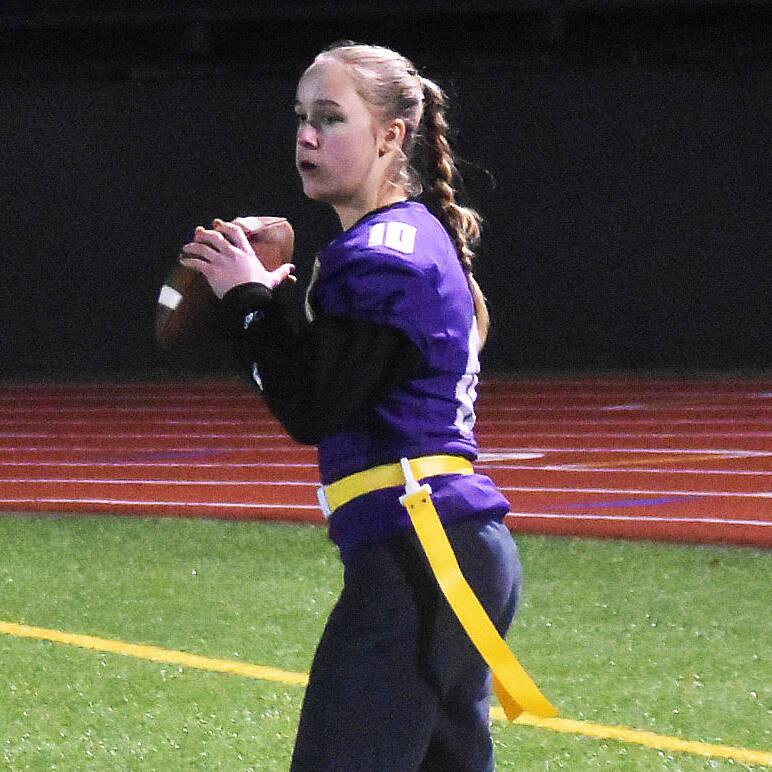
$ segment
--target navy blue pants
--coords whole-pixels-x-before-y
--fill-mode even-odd
[[[415,534],[411,531],[359,551],[345,567],[343,592],[329,619],[315,655],[304,700],[291,769],[295,772],[465,772],[485,772],[493,769],[493,752],[489,729],[490,672],[459,623],[438,586]],[[522,574],[517,548],[507,528],[497,520],[468,520],[445,528],[463,573],[501,634],[505,634],[514,616]]]

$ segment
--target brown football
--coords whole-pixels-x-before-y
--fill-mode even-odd
[[[217,345],[223,341],[223,335],[217,313],[218,300],[205,277],[195,270],[175,263],[162,285],[156,305],[155,322],[156,342],[165,350],[206,347]],[[265,216],[256,218],[262,226],[246,233],[254,251],[268,270],[274,270],[284,263],[290,262],[294,249],[294,232],[287,218]]]

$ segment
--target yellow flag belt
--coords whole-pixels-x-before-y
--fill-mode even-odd
[[[544,718],[557,715],[557,711],[541,693],[498,632],[461,571],[431,498],[431,487],[427,484],[419,485],[416,480],[439,474],[470,474],[474,471],[468,461],[452,456],[432,456],[412,460],[402,459],[399,465],[389,464],[359,473],[320,490],[320,502],[326,514],[359,495],[381,488],[405,484],[405,494],[399,500],[405,506],[422,547],[440,587],[461,624],[492,671],[495,691],[509,720],[513,720],[523,712]]]

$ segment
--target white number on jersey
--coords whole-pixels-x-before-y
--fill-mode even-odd
[[[413,226],[397,222],[379,222],[372,226],[370,230],[368,246],[383,246],[400,252],[404,254],[412,254],[414,251],[417,229]]]
[[[468,344],[468,357],[465,374],[459,380],[456,385],[455,395],[457,402],[457,408],[456,419],[454,423],[463,434],[471,435],[476,421],[476,416],[474,410],[474,405],[477,395],[478,376],[480,369],[479,357],[480,345],[480,338],[476,318],[473,318]]]

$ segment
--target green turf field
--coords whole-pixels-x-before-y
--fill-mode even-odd
[[[526,575],[525,595],[508,642],[563,717],[746,749],[772,751],[772,702],[770,670],[770,602],[772,594],[772,553],[766,551],[535,537],[519,538]],[[321,527],[220,521],[99,517],[95,518],[0,517],[0,621],[91,635],[293,671],[306,672],[318,637],[340,585],[342,569]],[[302,696],[302,687],[84,649],[59,643],[0,634],[0,768],[10,770],[160,770],[286,771]],[[762,769],[758,765],[498,722],[494,723],[498,770],[655,770]]]

